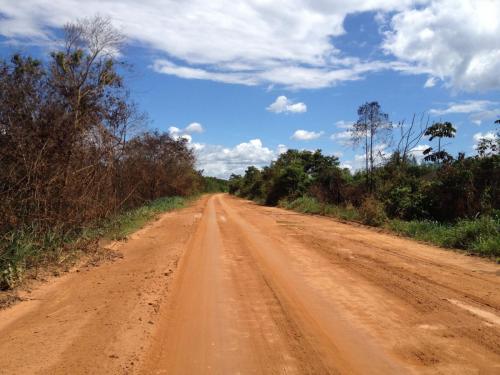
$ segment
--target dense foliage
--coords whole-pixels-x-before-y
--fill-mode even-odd
[[[223,192],[227,192],[228,190],[228,181],[223,179],[215,178],[217,177],[204,176],[203,179],[203,192],[210,193]]]
[[[0,62],[0,233],[24,225],[36,225],[43,228],[58,226],[73,227],[105,216],[120,209],[134,206],[164,196],[190,194],[197,185],[198,175],[194,168],[195,158],[183,139],[176,140],[165,134],[150,132],[137,135],[137,125],[142,119],[129,99],[122,77],[118,73],[117,62],[111,49],[117,48],[119,38],[106,20],[98,19],[67,26],[65,49],[54,53],[46,64],[28,57],[15,54],[9,62]]]
[[[52,53],[48,61],[44,62],[16,54],[8,61],[0,62],[0,285],[5,272],[8,277],[19,264],[14,264],[16,259],[24,259],[21,248],[17,245],[19,236],[30,237],[36,248],[47,247],[47,237],[69,238],[79,231],[126,209],[134,208],[161,197],[189,195],[203,188],[201,176],[195,169],[195,156],[185,141],[157,132],[140,132],[144,118],[129,99],[123,77],[119,73],[121,65],[117,59],[121,38],[106,19],[97,18],[66,26],[65,46],[62,50]]]
[[[262,169],[249,167],[243,176],[232,175],[229,182],[229,192],[270,205],[280,205],[308,212],[323,213],[338,211],[338,216],[345,216],[372,225],[381,225],[390,220],[441,222],[444,228],[455,223],[466,223],[481,218],[489,218],[481,223],[489,223],[486,231],[474,230],[471,239],[457,242],[447,241],[459,247],[466,247],[475,241],[474,232],[478,236],[499,232],[500,188],[500,157],[496,148],[488,147],[488,153],[478,147],[478,155],[466,157],[461,153],[455,158],[442,148],[441,138],[454,136],[455,130],[450,122],[433,124],[422,128],[419,134],[406,138],[419,140],[424,136],[438,139],[437,149],[426,149],[422,163],[417,163],[415,156],[402,155],[401,148],[384,157],[375,167],[374,146],[368,138],[377,131],[368,126],[363,128],[358,121],[354,125],[353,134],[356,142],[360,139],[367,158],[367,169],[357,171],[353,174],[347,169],[341,169],[337,157],[324,155],[320,150],[313,152],[308,151],[290,150],[280,155],[278,159]],[[498,234],[489,244],[482,244],[490,249],[490,253],[500,255],[500,239]],[[381,117],[377,106],[375,116],[377,124],[380,130]],[[366,117],[366,108],[362,107],[361,116]],[[491,144],[498,145],[498,135],[496,140],[489,140]],[[472,224],[464,224],[461,228],[473,228]]]

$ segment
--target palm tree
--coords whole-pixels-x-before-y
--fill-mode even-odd
[[[438,138],[438,150],[434,152],[432,146],[423,151],[423,154],[426,155],[424,159],[426,161],[438,162],[443,161],[449,161],[453,159],[451,155],[446,152],[447,151],[441,149],[441,142],[442,138],[451,138],[455,137],[456,130],[450,122],[446,122],[442,123],[435,123],[428,128],[423,135],[429,136],[429,141],[433,141],[433,139]]]

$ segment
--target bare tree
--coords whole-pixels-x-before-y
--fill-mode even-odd
[[[418,145],[425,134],[429,126],[430,117],[422,112],[417,125],[416,119],[416,115],[414,114],[410,123],[406,124],[404,120],[400,122],[396,125],[396,129],[399,130],[399,137],[395,149],[395,155],[398,163],[406,164],[415,147]]]
[[[355,123],[350,131],[352,140],[354,145],[363,144],[363,148],[365,153],[365,162],[367,177],[367,183],[371,193],[374,188],[373,172],[375,167],[376,147],[382,142],[386,140],[393,126],[389,121],[388,114],[382,112],[379,102],[367,102],[359,107],[358,112],[358,121]]]

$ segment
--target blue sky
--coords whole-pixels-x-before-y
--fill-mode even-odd
[[[121,56],[134,67],[127,75],[133,98],[150,117],[152,127],[171,132],[175,136],[186,136],[198,155],[200,168],[210,175],[226,177],[231,173],[242,173],[247,165],[265,166],[286,148],[321,149],[326,153],[338,155],[343,165],[354,170],[361,166],[361,152],[346,144],[345,127],[355,120],[358,106],[367,101],[378,101],[393,122],[411,119],[412,115],[426,113],[433,120],[452,121],[458,129],[457,136],[448,147],[453,152],[474,153],[474,145],[479,137],[491,135],[500,112],[500,0],[385,0],[249,1],[155,0],[131,1],[25,0],[21,2],[0,0],[0,51],[3,58],[16,51],[41,56],[56,46],[62,25],[82,17],[107,16],[128,39]],[[391,150],[391,143],[380,147],[388,154]],[[423,139],[420,148],[430,144]]]

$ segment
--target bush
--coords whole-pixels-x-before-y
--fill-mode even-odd
[[[372,197],[366,197],[363,201],[359,210],[361,219],[364,224],[375,226],[379,226],[383,224],[387,221],[387,217],[384,208],[383,204],[379,201]]]
[[[389,222],[389,227],[396,232],[441,246],[445,247],[462,249],[485,256],[500,256],[500,221],[496,218],[485,217],[477,219],[464,219],[454,224],[431,221],[411,221],[393,220]]]
[[[460,220],[457,224],[453,226],[450,234],[445,241],[444,246],[476,251],[484,255],[500,255],[500,222],[488,217],[473,220],[469,219]]]
[[[308,196],[304,196],[296,199],[286,204],[285,208],[292,209],[292,210],[304,213],[319,214],[323,213],[324,209],[323,210],[323,205],[314,198]]]
[[[89,244],[101,237],[116,240],[122,239],[139,228],[160,213],[182,207],[186,203],[186,198],[176,197],[168,197],[155,200],[135,209],[122,212],[88,227],[66,231],[60,228],[49,231],[33,226],[17,229],[0,236],[0,290],[10,289],[22,281],[26,271],[42,264],[53,262],[59,263],[62,259],[73,258],[78,250],[87,248]]]
[[[350,221],[361,221],[360,215],[359,211],[351,204],[349,203],[345,205],[325,205],[324,210],[325,215],[339,218],[343,220]]]
[[[114,56],[106,52],[111,46],[105,44],[116,36],[108,19],[97,18],[66,26],[68,50],[53,53],[49,60],[39,61],[16,54],[10,61],[0,61],[0,235],[23,228],[36,226],[38,231],[49,231],[63,227],[64,231],[77,230],[126,209],[138,207],[149,201],[166,196],[182,195],[189,196],[203,186],[195,165],[195,154],[184,139],[174,139],[169,134],[156,131],[139,134],[138,130],[145,124],[145,117],[131,100]]]

